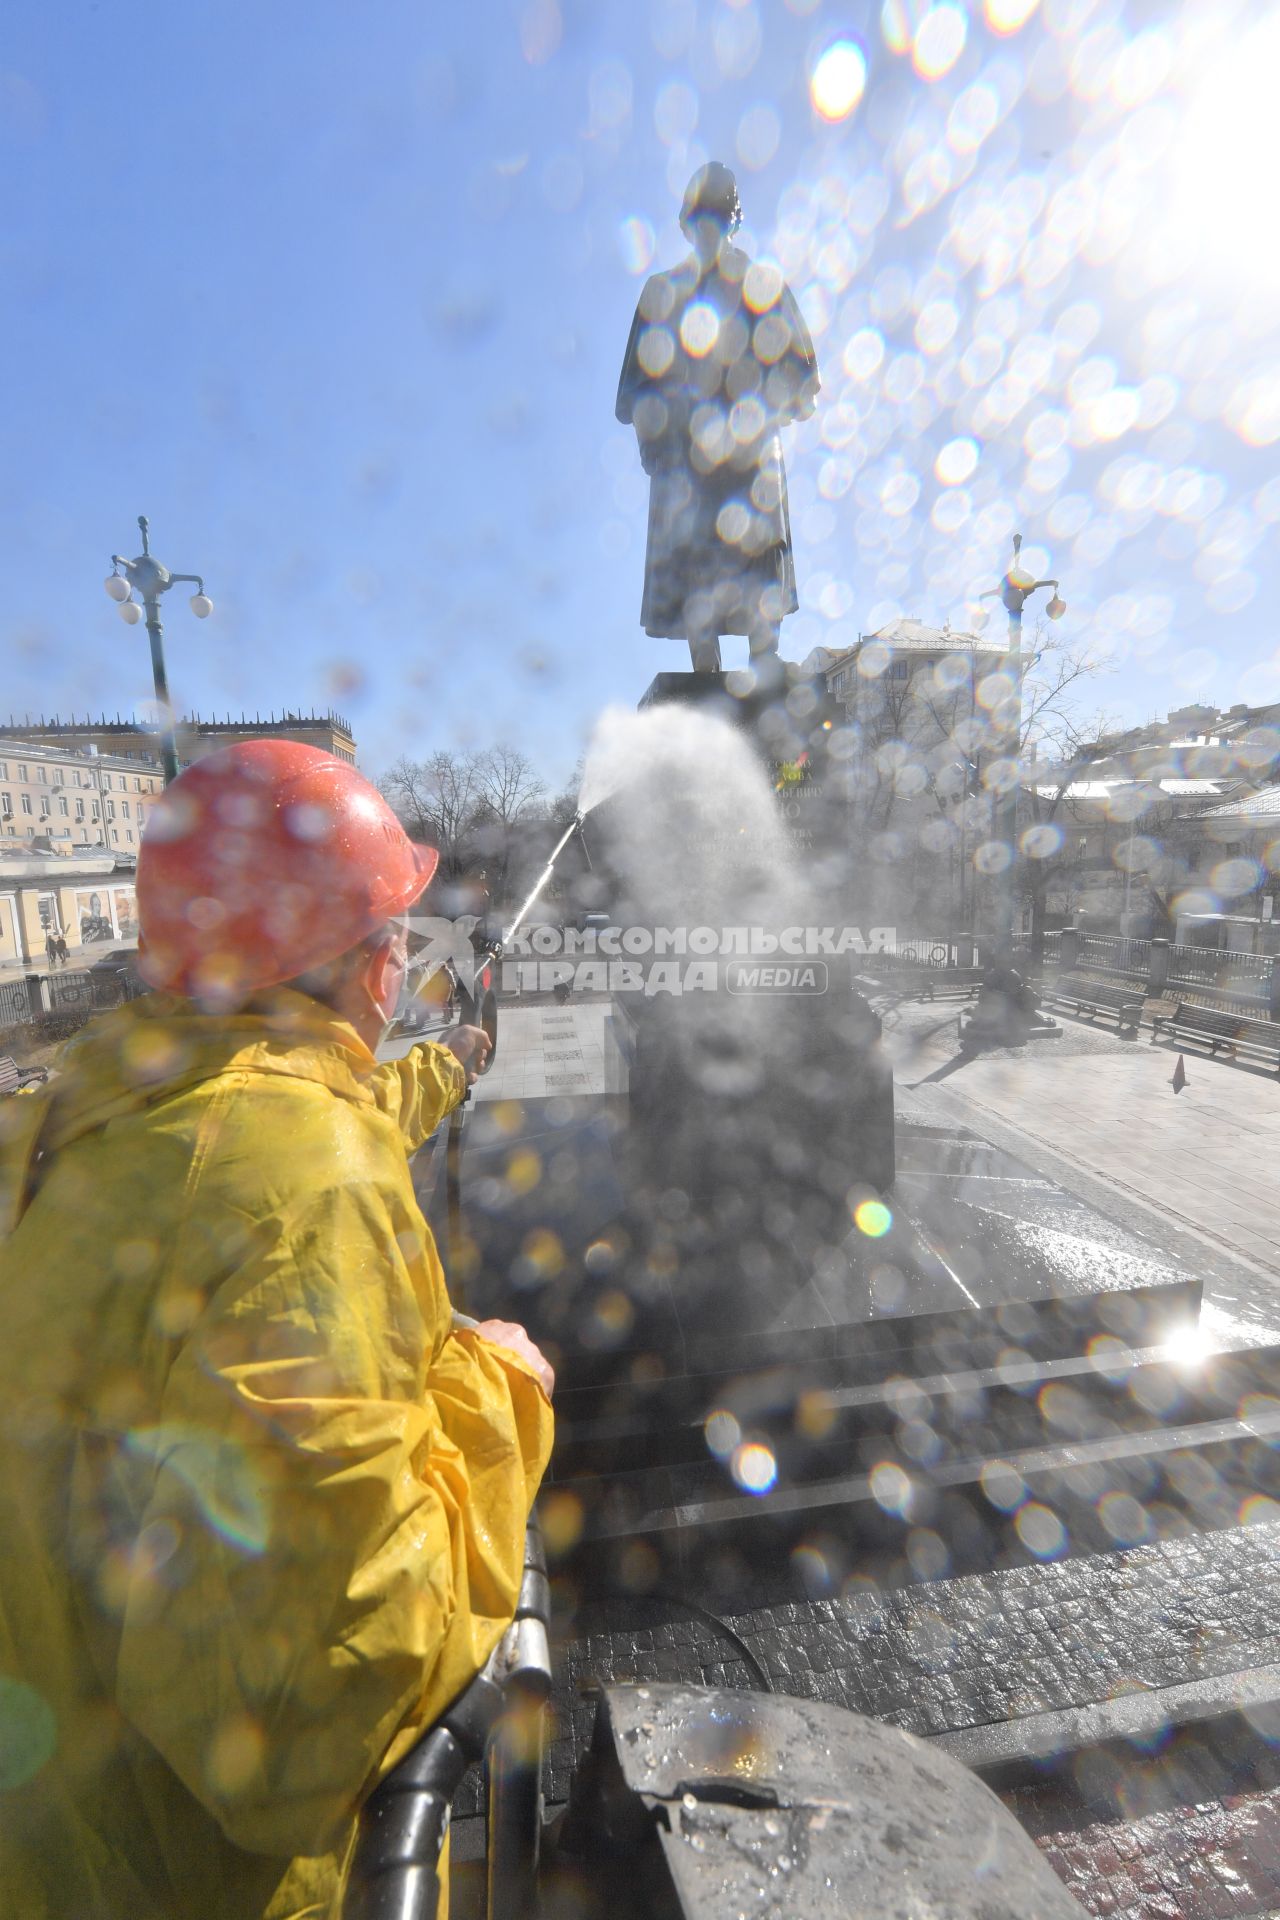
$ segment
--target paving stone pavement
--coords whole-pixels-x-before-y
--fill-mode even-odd
[[[1280,1901],[1280,1787],[1265,1791],[1215,1798],[1194,1806],[1173,1808],[1125,1822],[1097,1822],[1060,1833],[1037,1835],[1038,1844],[1085,1912],[1110,1920],[1273,1920]]]
[[[594,1602],[581,1610],[574,1635],[558,1647],[548,1798],[561,1800],[591,1726],[593,1708],[586,1690],[596,1678],[754,1687],[762,1672],[775,1690],[842,1706],[928,1736],[1266,1665],[1280,1658],[1277,1570],[1280,1565],[1280,1521],[1227,1532],[1169,1540],[1108,1555],[970,1576],[882,1593],[861,1592],[828,1600],[788,1599],[710,1618],[664,1597]]]

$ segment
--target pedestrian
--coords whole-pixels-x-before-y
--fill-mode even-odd
[[[51,929],[46,932],[45,947],[48,966],[51,970],[56,961],[57,951],[56,937]]]
[[[69,1045],[58,1078],[26,1100],[0,1156],[0,1642],[6,1755],[0,1869],[5,1911],[38,1920],[336,1920],[358,1805],[480,1668],[514,1614],[527,1515],[550,1452],[552,1369],[519,1326],[454,1321],[434,1241],[415,1200],[407,1158],[461,1099],[488,1053],[485,1034],[467,1026],[380,1067],[374,1051],[395,1008],[405,966],[403,915],[429,880],[437,854],[412,844],[379,794],[347,763],[298,743],[265,739],[224,749],[190,766],[156,805],[138,862],[139,969],[157,991],[97,1017]]]
[[[65,966],[69,959],[69,950],[65,936],[60,931],[55,938],[56,956],[59,964]]]

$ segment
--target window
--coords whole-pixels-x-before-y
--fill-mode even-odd
[[[101,809],[99,800],[95,799],[91,804],[92,818],[96,820],[101,819]]]
[[[901,682],[909,679],[911,670],[909,662],[904,660],[894,660],[891,665],[890,672],[891,679]]]
[[[68,814],[69,810],[67,798],[64,796],[59,796],[58,801],[59,812],[65,818]]]
[[[77,798],[76,803],[76,820],[82,822],[85,816],[84,800]]]
[[[128,819],[130,816],[130,802],[126,799],[121,802],[122,813],[124,818]]]
[[[8,781],[9,777],[9,772],[7,762],[0,761],[0,780]]]
[[[38,779],[41,784],[48,784],[48,776],[47,769],[44,765],[40,765],[37,770],[38,774]]]
[[[135,776],[134,781],[134,788],[135,792],[139,792],[143,791],[141,779]]]
[[[24,764],[19,764],[18,769],[19,779],[23,782],[27,782],[29,778],[28,767]]]
[[[42,795],[40,798],[40,818],[43,820],[48,819],[50,815],[50,801],[48,795]]]
[[[30,795],[24,793],[21,797],[21,804],[23,813],[27,815],[31,814],[33,810]]]
[[[0,814],[5,818],[10,818],[13,813],[13,804],[11,795],[5,792],[0,795]]]
[[[106,802],[107,808],[107,819],[114,820],[116,816],[116,804],[113,799]]]

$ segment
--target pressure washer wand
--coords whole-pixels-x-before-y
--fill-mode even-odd
[[[538,879],[507,930],[482,950],[492,959],[498,959],[525,921],[552,878],[559,858],[575,833],[581,833],[585,814],[579,811],[556,845]]]
[[[463,1305],[467,1262],[467,1243],[463,1231],[461,1166],[463,1118],[472,1098],[470,1088],[451,1116],[446,1145],[445,1177],[449,1251],[449,1282],[455,1305]],[[477,949],[477,962],[496,962],[517,933],[552,878],[558,860],[573,835],[581,831],[585,813],[579,810],[555,847],[539,878],[506,931]],[[472,1018],[477,1014],[491,1040],[490,1065],[497,1045],[496,1003],[490,991],[480,1004],[471,996]]]

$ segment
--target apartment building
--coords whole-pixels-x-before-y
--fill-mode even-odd
[[[149,759],[85,752],[9,737],[0,740],[0,848],[68,855],[93,847],[136,858],[147,813],[164,787],[160,764]]]
[[[267,737],[289,739],[324,750],[353,765],[356,761],[356,746],[349,722],[336,712],[310,713],[288,710],[262,719],[261,714],[217,717],[192,714],[178,716],[175,732],[179,765],[185,765],[221,747]],[[87,716],[83,721],[42,716],[11,717],[0,725],[0,756],[15,738],[47,747],[158,763],[159,751],[156,730],[134,719]]]

